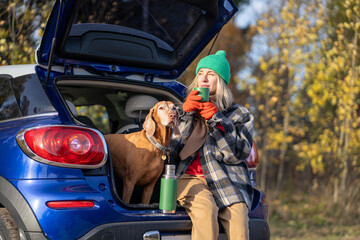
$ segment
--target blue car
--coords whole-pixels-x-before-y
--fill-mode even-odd
[[[188,1],[148,0],[143,1],[123,0],[118,1],[74,0],[57,0],[54,5],[41,42],[36,52],[36,65],[0,66],[0,239],[67,239],[190,239],[191,221],[186,212],[179,206],[174,214],[165,213],[159,209],[160,182],[156,185],[150,204],[141,204],[141,187],[136,188],[128,205],[121,200],[121,179],[115,177],[112,167],[112,158],[103,135],[113,133],[127,133],[140,130],[145,115],[154,101],[170,100],[180,108],[185,96],[186,87],[176,80],[222,27],[233,17],[238,9],[231,0]],[[254,199],[249,223],[251,239],[270,239],[267,217],[265,194],[256,189],[256,160],[249,159],[249,166],[254,187]],[[223,232],[219,238],[227,239]]]

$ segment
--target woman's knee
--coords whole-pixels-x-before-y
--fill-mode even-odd
[[[200,199],[195,197],[191,207],[190,208],[191,213],[193,214],[203,221],[216,221],[217,223],[219,209],[216,204],[215,201],[210,201],[212,200],[202,198]]]

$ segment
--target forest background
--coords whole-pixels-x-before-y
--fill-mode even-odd
[[[259,150],[260,164],[257,169],[259,188],[267,193],[267,200],[269,207],[269,219],[272,239],[360,239],[360,141],[360,119],[359,100],[360,89],[359,64],[360,0],[279,0],[263,2],[267,5],[264,13],[257,17],[257,23],[241,28],[235,22],[236,17],[223,28],[218,36],[204,50],[179,80],[185,84],[193,78],[194,70],[199,59],[220,49],[225,49],[231,66],[232,78],[230,85],[237,102],[247,107],[255,117],[255,138]],[[0,2],[0,65],[35,63],[34,53],[43,32],[47,18],[51,10],[53,0],[8,0]],[[248,4],[250,0],[238,0],[239,12]]]

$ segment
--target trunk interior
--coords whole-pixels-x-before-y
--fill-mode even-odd
[[[67,105],[68,109],[71,113],[73,119],[76,124],[94,128],[100,131],[104,134],[124,134],[141,131],[143,122],[151,107],[158,101],[172,101],[181,113],[181,97],[167,88],[157,84],[140,81],[124,79],[100,79],[98,78],[94,79],[88,77],[64,78],[57,80],[57,88]],[[109,172],[112,178],[113,190],[114,195],[118,198],[118,203],[128,208],[142,208],[147,209],[151,208],[158,209],[159,198],[160,194],[160,177],[155,186],[151,199],[150,204],[141,204],[142,186],[136,186],[131,198],[130,204],[126,204],[121,200],[122,192],[122,179],[114,173],[112,166],[111,153],[109,150],[109,158],[106,164],[99,169],[91,170],[84,170],[84,175],[103,175]]]

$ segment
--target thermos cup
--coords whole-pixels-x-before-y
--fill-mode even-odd
[[[197,94],[203,98],[199,101],[204,102],[208,102],[209,100],[209,93],[210,89],[205,87],[197,87],[195,88],[194,89],[194,90],[198,90],[200,92]]]
[[[175,213],[176,209],[177,187],[177,181],[175,173],[175,165],[170,164],[166,164],[165,167],[165,175],[164,173],[161,179],[160,192],[160,196],[159,207],[162,211],[164,213]]]

